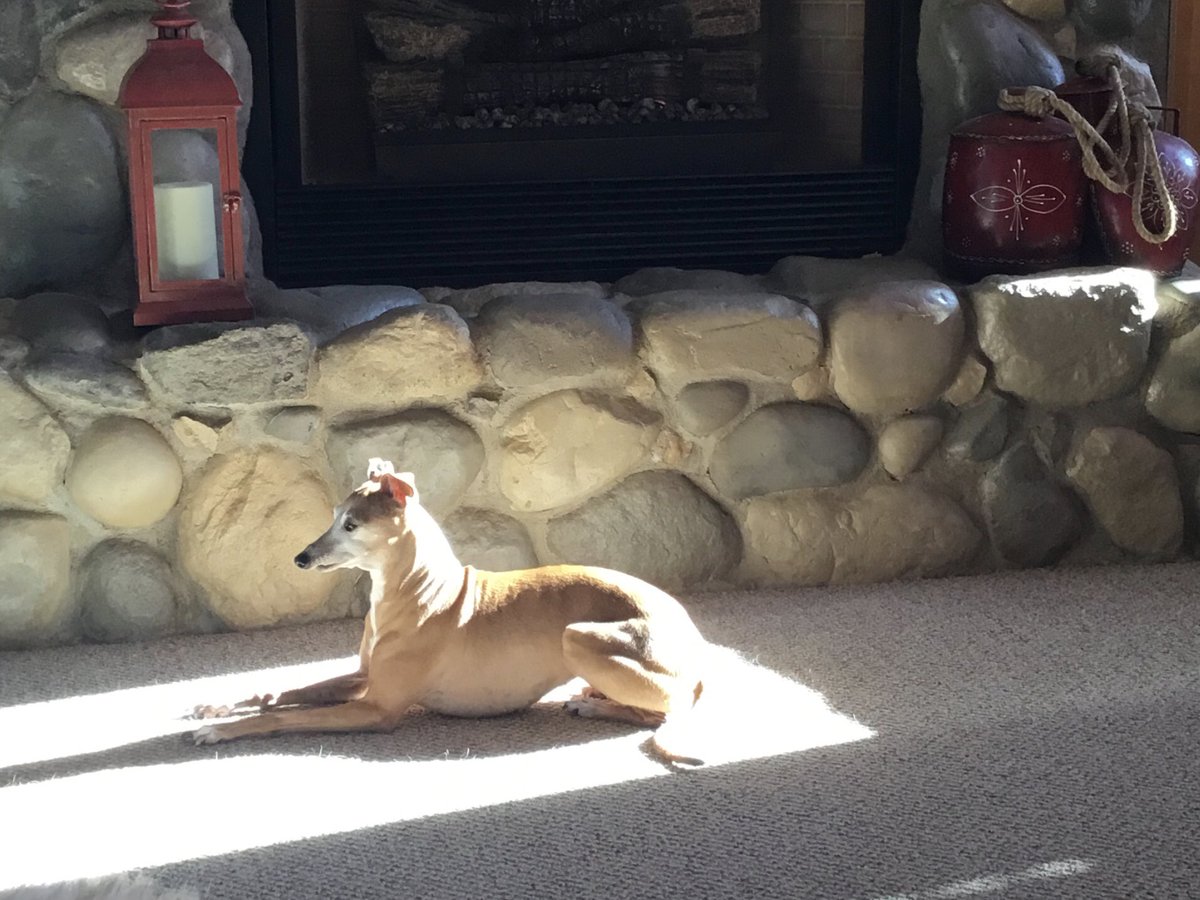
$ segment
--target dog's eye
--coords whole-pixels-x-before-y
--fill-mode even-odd
[[[357,523],[352,520],[346,519],[343,524],[343,530],[347,532],[352,532],[358,527]]]

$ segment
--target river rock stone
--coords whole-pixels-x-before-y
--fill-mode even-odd
[[[1200,327],[1200,268],[1193,262],[1189,262],[1179,277],[1160,280],[1156,289],[1157,309],[1154,318],[1154,327],[1169,338],[1178,338]]]
[[[327,441],[327,451],[340,493],[344,495],[365,481],[369,458],[380,457],[390,460],[397,470],[413,473],[422,504],[437,517],[454,509],[480,472],[485,456],[483,444],[474,430],[467,424],[441,411],[417,410],[383,418],[340,425],[330,431]]]
[[[801,488],[828,487],[853,480],[865,468],[871,453],[871,438],[854,419],[834,409],[800,403],[782,403],[760,408],[742,422],[713,449],[709,473],[721,495],[734,499]]]
[[[27,341],[40,353],[59,352],[83,354],[107,355],[112,349],[111,334],[108,320],[101,308],[89,299],[78,295],[58,292],[44,292],[32,295],[18,302],[12,313],[11,324],[13,332]]]
[[[978,397],[986,381],[988,371],[986,365],[982,362],[972,353],[968,353],[965,357],[954,380],[942,395],[942,399],[954,406],[962,406],[972,401]]]
[[[641,269],[618,280],[613,287],[615,293],[638,297],[670,291],[680,290],[727,291],[738,293],[752,293],[761,290],[757,277],[719,270],[697,269],[690,270],[673,267],[650,267]]]
[[[645,297],[640,319],[640,342],[643,359],[661,383],[676,390],[698,378],[728,378],[787,382],[816,365],[822,349],[822,331],[814,313],[804,305],[779,295],[766,293],[737,294],[708,291],[673,291]]]
[[[1132,35],[1146,18],[1154,4],[1152,0],[1074,0],[1071,13],[1077,22],[1103,39],[1116,39]]]
[[[743,532],[746,542],[744,571],[760,582],[798,584],[859,583],[944,575],[967,570],[983,536],[970,518],[954,500],[912,484],[872,485],[861,495],[847,499],[841,492],[829,491],[783,497],[754,498],[746,506]]]
[[[996,387],[1052,409],[1079,406],[1120,396],[1136,387],[1145,365],[1156,304],[1154,276],[1144,269],[1076,269],[1051,275],[1022,277],[991,276],[969,289],[976,314],[980,347],[992,362]]]
[[[667,590],[678,590],[699,585],[725,575],[740,560],[741,536],[735,523],[724,510],[683,475],[667,472],[643,472],[629,477],[610,490],[547,524],[547,546],[558,562],[596,565],[632,574]]]
[[[1001,396],[989,391],[970,404],[962,408],[946,439],[946,452],[952,458],[965,460],[982,461],[992,459],[1002,451],[1008,438],[1010,427],[1010,414],[1008,401]]]
[[[1154,368],[1146,388],[1145,403],[1147,411],[1163,425],[1177,431],[1200,434],[1200,326],[1189,333],[1167,342]]]
[[[487,571],[509,571],[536,567],[540,563],[526,528],[514,518],[492,511],[473,508],[458,509],[441,524],[460,562]]]
[[[181,446],[192,453],[201,455],[206,458],[216,452],[220,442],[222,433],[228,425],[228,421],[223,423],[204,419],[188,415],[177,415],[171,421],[172,431]]]
[[[563,390],[541,397],[516,412],[503,430],[499,468],[499,488],[517,510],[540,511],[578,501],[649,460],[662,429],[660,416],[632,401],[589,391]]]
[[[144,528],[160,520],[174,507],[182,486],[182,469],[178,459],[168,443],[152,426],[138,419],[113,417],[95,422],[80,438],[66,478],[67,488],[74,502],[81,510],[108,527],[127,529]]]
[[[251,299],[257,315],[273,318],[291,319],[302,323],[320,343],[328,342],[350,328],[372,321],[390,310],[410,307],[423,304],[424,299],[420,293],[407,287],[383,285],[334,285],[315,288],[280,290],[271,285],[254,292]]]
[[[1171,455],[1137,432],[1122,426],[1093,427],[1076,444],[1067,466],[1067,474],[1083,496],[1095,519],[1118,547],[1140,556],[1155,558],[1170,556],[1179,548],[1182,539],[1183,513],[1179,481]]]
[[[1055,22],[1066,17],[1066,5],[1065,0],[1003,0],[1004,4],[1014,12],[1026,18],[1042,22]]]
[[[23,369],[25,383],[35,394],[52,404],[68,403],[101,408],[111,411],[134,411],[144,409],[149,403],[149,397],[145,387],[136,374],[125,367],[96,357],[67,353],[53,353],[39,356]]]
[[[307,395],[313,354],[312,340],[298,327],[290,322],[245,324],[205,324],[169,326],[156,330],[145,339],[139,365],[142,376],[149,385],[179,403],[190,406],[217,406],[269,403],[302,399]]]
[[[1020,443],[1006,452],[983,479],[981,491],[985,521],[993,544],[1005,562],[1022,567],[1037,567],[1056,563],[1082,536],[1084,523],[1079,506],[1070,492],[1058,484],[1029,444]]]
[[[560,378],[585,378],[595,385],[618,385],[626,380],[635,361],[632,327],[625,313],[609,301],[578,294],[538,294],[499,298],[486,304],[476,317],[472,331],[487,370],[499,385],[510,387],[535,387]]]
[[[69,285],[94,274],[114,256],[130,229],[117,147],[99,107],[82,98],[44,91],[34,93],[17,103],[3,120],[0,141],[0,233],[5,236],[0,262],[0,295],[22,296],[37,288]]]
[[[705,436],[721,429],[739,415],[745,407],[749,397],[748,388],[742,383],[730,381],[713,381],[689,384],[681,390],[675,401],[676,414],[682,427],[692,435]]]
[[[71,448],[67,434],[41,403],[22,388],[8,374],[0,373],[0,457],[0,499],[38,504],[44,502],[61,482]]]
[[[956,375],[962,354],[964,322],[956,294],[946,285],[932,281],[885,282],[855,291],[838,302],[829,314],[829,368],[832,388],[842,402],[853,411],[869,415],[894,415],[930,406]]]
[[[0,7],[0,100],[16,95],[29,87],[37,74],[40,61],[40,36],[34,3],[7,3]]]
[[[593,299],[602,299],[610,296],[606,287],[594,281],[578,282],[511,282],[490,284],[464,290],[452,290],[441,295],[437,302],[448,305],[464,318],[474,318],[487,303],[502,297],[523,297],[547,294],[581,296]]]
[[[329,528],[334,501],[326,485],[300,460],[275,450],[257,450],[216,457],[185,495],[178,525],[178,558],[192,578],[204,589],[205,602],[218,618],[233,629],[248,629],[313,619],[322,613],[340,578],[336,573],[303,572],[292,563],[295,555]]]
[[[901,480],[916,471],[936,448],[941,440],[943,432],[943,423],[938,417],[931,415],[910,415],[890,422],[883,428],[878,439],[878,456],[885,471],[895,479]]]
[[[0,650],[18,649],[50,642],[61,637],[74,610],[70,590],[70,540],[68,523],[61,517],[8,512],[1,512],[0,517]]]
[[[114,642],[152,639],[174,632],[176,623],[176,601],[175,580],[168,562],[152,548],[140,542],[115,539],[102,542],[91,550],[81,565],[79,594],[84,635],[93,641]]]
[[[309,441],[319,429],[321,424],[321,413],[316,407],[289,407],[280,410],[271,416],[264,427],[265,434],[282,441],[302,444]]]
[[[471,392],[482,381],[483,371],[471,341],[469,329],[460,316],[446,306],[428,303],[390,310],[374,320],[352,328],[324,346],[318,354],[318,394],[325,409],[392,409],[422,401],[457,399]]]
[[[29,343],[15,335],[5,334],[0,334],[0,370],[9,371],[19,368],[29,355],[31,349]]]
[[[935,269],[922,260],[900,256],[872,255],[856,259],[840,259],[798,255],[783,258],[775,264],[764,281],[764,288],[801,299],[818,312],[823,312],[827,304],[846,293],[887,281],[936,281],[939,276]]]

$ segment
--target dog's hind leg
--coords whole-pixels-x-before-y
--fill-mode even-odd
[[[293,732],[391,731],[404,713],[396,714],[364,698],[333,706],[290,709],[263,713],[232,722],[202,726],[191,734],[196,745],[216,743],[249,736],[259,736]]]

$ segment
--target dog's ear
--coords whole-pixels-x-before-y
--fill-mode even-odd
[[[419,500],[412,473],[383,473],[376,479],[382,490],[389,494],[401,507],[405,506],[410,498],[415,501]]]
[[[368,468],[368,480],[377,482],[381,480],[382,476],[395,474],[392,462],[376,457],[369,459]]]

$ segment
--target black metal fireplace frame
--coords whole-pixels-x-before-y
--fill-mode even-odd
[[[783,256],[797,254],[844,257],[893,252],[902,244],[919,160],[920,106],[916,61],[920,0],[868,0],[864,39],[863,166],[843,171],[618,177],[487,183],[312,185],[302,179],[295,4],[292,0],[238,0],[232,8],[252,55],[255,98],[242,172],[253,194],[261,223],[265,273],[283,287],[357,282],[460,286],[519,280],[612,280],[640,267],[666,265],[759,273]]]

